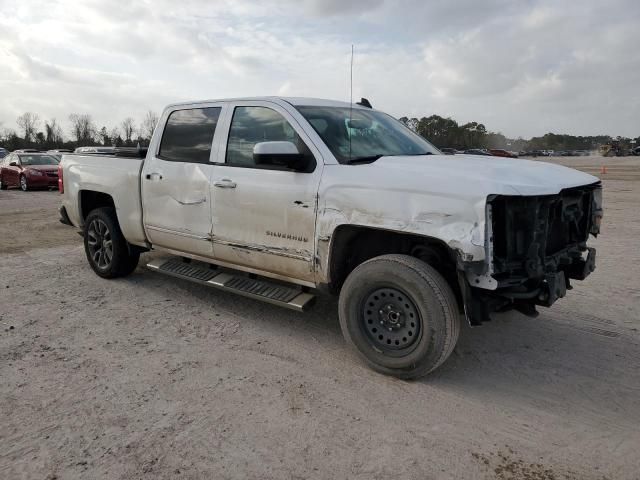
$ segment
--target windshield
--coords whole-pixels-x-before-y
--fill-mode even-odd
[[[21,161],[22,166],[47,165],[56,165],[59,163],[52,156],[48,155],[19,155],[20,163]]]
[[[383,156],[418,155],[436,154],[440,153],[435,147],[390,116],[381,112],[349,107],[334,107],[298,106],[297,109],[313,127],[340,163],[345,163],[362,158],[372,158]]]

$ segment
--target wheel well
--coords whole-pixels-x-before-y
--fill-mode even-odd
[[[384,230],[368,227],[348,225],[342,225],[337,228],[333,234],[329,264],[329,288],[334,294],[339,292],[346,278],[352,270],[365,261],[384,254],[404,254],[423,260],[438,271],[448,282],[460,303],[461,295],[457,279],[456,260],[455,253],[441,240],[430,237]]]
[[[82,220],[84,221],[91,211],[97,208],[106,207],[116,208],[112,197],[106,193],[100,192],[84,190],[80,192],[80,205]]]

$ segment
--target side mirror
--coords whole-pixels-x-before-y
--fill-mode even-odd
[[[287,141],[269,141],[255,144],[253,150],[253,158],[257,165],[265,165],[284,166],[298,171],[307,169],[309,160],[304,154],[300,153],[294,143]]]
[[[10,162],[9,166],[18,166],[18,163],[14,161],[12,162]]]

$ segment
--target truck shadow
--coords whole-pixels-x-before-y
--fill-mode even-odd
[[[406,388],[428,396],[431,387],[457,394],[468,400],[494,405],[507,411],[519,411],[530,408],[541,409],[564,418],[573,418],[582,421],[602,421],[622,426],[640,423],[640,411],[637,407],[637,400],[640,396],[640,347],[637,336],[628,331],[585,327],[594,317],[587,314],[555,312],[551,309],[534,320],[515,313],[503,314],[480,327],[470,328],[463,319],[461,335],[454,353],[440,368],[425,378],[405,384]],[[179,290],[173,297],[184,298],[185,294],[201,303],[202,307],[225,311],[242,318],[243,326],[250,329],[260,328],[261,334],[273,336],[273,343],[282,338],[293,340],[307,351],[317,350],[319,356],[328,351],[344,351],[337,357],[325,358],[327,368],[337,368],[341,375],[371,375],[371,382],[384,379],[363,366],[354,354],[350,358],[339,327],[336,298],[319,296],[316,304],[306,313],[299,313],[180,280],[139,271],[127,280],[136,284],[135,288]],[[333,364],[338,361],[354,362],[351,366]]]

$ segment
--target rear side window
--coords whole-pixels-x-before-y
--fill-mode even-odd
[[[197,163],[208,163],[214,134],[217,124],[221,109],[220,107],[211,107],[207,108],[198,108],[173,111],[168,118],[163,134],[158,157],[165,160],[171,161]]]

